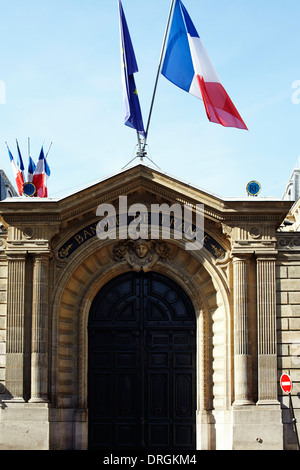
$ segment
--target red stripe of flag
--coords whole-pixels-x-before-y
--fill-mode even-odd
[[[198,75],[197,76],[198,83],[200,88],[208,119],[212,122],[221,124],[226,127],[236,127],[240,129],[248,130],[245,124],[230,98],[221,83],[211,82],[206,83],[203,78]]]

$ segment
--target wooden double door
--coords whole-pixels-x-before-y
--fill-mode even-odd
[[[88,396],[89,418],[89,450],[109,449],[195,449],[196,399],[196,324],[195,315],[191,302],[183,290],[168,278],[157,273],[135,273],[131,272],[117,277],[102,288],[92,303],[88,327]]]

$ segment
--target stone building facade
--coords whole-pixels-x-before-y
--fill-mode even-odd
[[[1,201],[7,198],[15,197],[19,195],[18,194],[2,169],[0,169],[0,199]]]
[[[300,417],[299,387],[300,379],[300,235],[285,224],[293,202],[260,198],[223,199],[140,164],[62,199],[13,198],[0,202],[0,212],[3,226],[0,235],[0,449],[53,449],[58,450],[104,448],[215,449],[293,449],[297,447],[296,435],[291,420],[288,397],[281,392],[279,381],[282,372],[289,373],[294,383],[292,397],[296,416]],[[126,196],[129,204],[187,205],[194,211],[198,204],[204,205],[204,244],[201,250],[186,250],[183,240],[178,237],[149,239],[145,236],[143,251],[138,240],[99,239],[96,234],[99,204],[111,204],[116,208],[119,196]],[[178,228],[173,217],[172,234]]]

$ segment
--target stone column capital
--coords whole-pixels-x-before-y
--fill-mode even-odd
[[[15,261],[25,261],[27,257],[28,253],[27,251],[19,251],[7,250],[6,253],[7,260],[12,262]]]
[[[275,262],[277,258],[277,255],[273,252],[271,253],[257,253],[256,255],[256,259],[257,263],[266,262]]]
[[[36,253],[33,255],[33,259],[34,265],[38,264],[39,263],[43,263],[48,264],[49,261],[51,257],[52,256],[50,252],[39,252],[41,253]]]
[[[242,262],[249,263],[251,258],[253,254],[254,253],[246,253],[236,252],[232,252],[231,254],[231,258],[233,263],[240,262]]]

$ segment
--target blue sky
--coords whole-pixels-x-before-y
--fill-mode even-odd
[[[261,196],[281,198],[287,182],[300,154],[300,103],[300,92],[291,87],[300,77],[300,1],[262,0],[183,0],[224,86],[248,127],[250,132],[227,128],[208,122],[202,102],[171,84],[164,77],[160,77],[148,138],[148,155],[163,171],[220,196],[245,197],[247,182],[256,179],[262,184]],[[136,154],[136,132],[123,124],[118,5],[116,0],[15,0],[11,2],[0,0],[1,10],[0,45],[0,88],[5,86],[5,104],[0,104],[0,164],[9,178],[13,177],[5,144],[6,140],[15,156],[17,137],[27,166],[27,140],[30,136],[32,158],[37,159],[43,141],[46,152],[53,141],[48,161],[52,172],[49,182],[49,197],[60,197],[121,170]],[[148,117],[163,37],[171,0],[122,0],[140,71],[136,79],[145,125]]]

